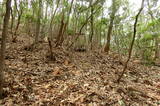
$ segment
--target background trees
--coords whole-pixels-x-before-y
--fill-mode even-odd
[[[83,47],[87,49],[94,49],[98,47],[100,49],[104,47],[104,51],[108,53],[109,50],[117,52],[120,54],[126,54],[128,50],[132,37],[133,31],[132,32],[135,15],[137,10],[137,6],[131,4],[131,1],[125,0],[117,1],[113,0],[80,0],[76,1],[72,0],[37,0],[30,1],[22,0],[12,0],[11,14],[12,18],[10,21],[10,29],[9,29],[12,34],[13,41],[15,41],[18,34],[24,32],[28,34],[25,36],[32,36],[34,33],[35,42],[37,42],[45,37],[50,37],[55,44],[55,46],[71,45],[72,48],[78,47]],[[158,0],[146,0],[145,4],[145,8],[140,16],[140,20],[138,24],[137,29],[138,36],[136,37],[135,44],[136,45],[133,50],[134,56],[137,56],[144,60],[157,60],[159,57],[159,38],[159,4],[160,4]],[[1,29],[2,29],[3,20],[5,11],[5,0],[0,2],[0,7],[2,11],[0,12],[1,18],[0,17]]]
[[[132,28],[133,30],[133,23],[135,18],[135,14],[137,10],[137,6],[131,4],[131,1],[125,0],[116,1],[114,0],[80,0],[76,1],[72,0],[37,0],[30,1],[22,0],[12,0],[11,14],[12,18],[10,21],[10,30],[12,34],[13,41],[15,41],[18,34],[16,33],[19,32],[19,33],[26,32],[30,36],[34,34],[35,38],[35,43],[42,39],[46,36],[50,37],[55,44],[55,46],[69,45],[73,48],[75,48],[74,46],[84,47],[89,50],[90,49],[100,48],[100,49],[104,47],[104,50],[107,54],[109,50],[117,52],[120,54],[126,54],[128,50],[132,37],[131,36],[133,33]],[[138,36],[136,37],[134,51],[134,56],[138,56],[144,60],[157,60],[159,57],[159,16],[159,4],[158,0],[146,0],[144,12],[140,16],[140,22],[138,23],[137,30]],[[0,17],[1,29],[2,29],[3,18],[5,11],[5,4],[4,6],[5,1],[4,0],[0,2],[0,7],[2,11],[0,12],[1,18]],[[140,53],[142,55],[137,55]]]
[[[135,18],[137,11],[138,6],[132,4],[133,0],[70,0],[33,0],[29,1],[25,0],[13,0],[11,7],[11,19],[9,22],[10,26],[8,29],[12,35],[13,41],[16,41],[17,36],[21,36],[21,33],[26,33],[25,37],[26,36],[30,36],[34,37],[35,41],[33,42],[37,43],[47,37],[49,37],[53,46],[57,47],[76,48],[82,48],[88,50],[95,50],[104,48],[106,55],[110,51],[115,52],[121,55],[127,55],[132,39],[134,23]],[[160,21],[159,17],[160,13],[160,2],[157,0],[146,0],[143,11],[139,17],[139,21],[137,27],[137,35],[135,39],[135,45],[133,48],[133,56],[142,59],[143,61],[147,61],[151,62],[159,60],[160,54],[160,34],[159,29]],[[6,10],[5,5],[6,0],[0,0],[0,9],[3,11],[0,11],[0,29],[2,29],[4,16]]]

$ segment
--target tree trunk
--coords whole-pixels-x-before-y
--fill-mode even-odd
[[[154,59],[156,60],[160,58],[160,50],[159,45],[160,39],[159,41],[158,35],[155,39],[155,55]]]
[[[91,30],[90,39],[89,38],[90,42],[91,47],[90,45],[91,51],[92,49],[92,41],[94,33],[94,28],[92,27],[94,27],[93,23],[94,19],[93,15],[94,9],[92,2],[93,0],[90,1],[91,11],[90,9],[91,13]]]
[[[159,59],[160,55],[159,41],[159,39],[157,35],[155,38],[155,47],[154,60]],[[151,18],[153,22],[155,20],[155,16],[154,18],[152,11],[150,7],[150,3],[149,0],[147,0],[148,10],[148,12],[151,17]],[[153,26],[154,29],[157,29],[155,28],[157,27]]]
[[[48,18],[48,3],[46,3],[45,14],[45,20],[49,19]]]
[[[59,31],[59,32],[56,39],[56,46],[55,47],[61,46],[60,44],[63,34],[62,36],[64,27],[65,24],[64,21],[64,13],[62,13],[61,25]]]
[[[42,2],[43,1],[39,0],[39,7],[37,17],[37,21],[36,28],[35,39],[35,43],[36,45],[39,41],[40,30],[41,22],[41,6]]]
[[[2,37],[1,49],[0,54],[0,98],[4,98],[2,96],[3,92],[3,88],[4,78],[3,73],[5,69],[5,55],[6,43],[6,39],[8,32],[8,27],[10,15],[11,4],[11,0],[7,0],[6,3],[6,13],[5,14],[3,26]]]
[[[12,40],[12,42],[16,42],[17,36],[17,32],[19,28],[21,18],[22,14],[19,14],[18,19],[18,20],[14,34],[14,36]]]
[[[105,51],[108,55],[110,48],[110,43],[112,31],[114,18],[115,18],[116,8],[116,3],[115,5],[116,1],[114,0],[112,0],[112,12],[110,18],[110,22],[107,35],[107,42],[104,48],[104,53]]]
[[[57,40],[56,47],[59,46],[61,46],[63,43],[64,39],[64,35],[67,29],[67,26],[69,23],[70,14],[71,12],[74,0],[71,1],[71,6],[67,16],[67,20],[64,24],[64,17],[65,17],[63,12],[63,14],[61,24],[60,30],[57,38],[60,38],[58,39]],[[60,32],[61,31],[63,32]]]
[[[71,48],[74,43],[78,40],[79,36],[82,32],[83,29],[88,22],[91,17],[91,14],[85,21],[82,25],[76,37],[75,38],[67,48],[67,49]],[[102,7],[100,7],[95,11],[94,12],[93,14],[94,14]],[[76,35],[76,34],[75,33],[75,35]]]
[[[11,34],[13,34],[13,28],[15,19],[14,16],[13,12],[14,12],[12,8],[11,9],[11,27],[10,25],[11,30]],[[13,37],[13,36],[12,35],[12,37]]]
[[[52,33],[53,25],[53,21],[56,14],[57,10],[58,9],[60,0],[58,0],[58,2],[55,10],[54,11],[53,16],[52,14],[51,21],[49,27],[49,36],[51,40],[53,40]]]
[[[121,80],[127,68],[128,64],[128,63],[130,60],[132,53],[132,51],[134,43],[136,37],[137,29],[137,25],[139,16],[142,11],[144,7],[144,0],[142,0],[141,8],[140,9],[136,16],[135,22],[134,25],[134,32],[133,37],[129,51],[128,58],[125,64],[122,72],[117,81],[119,83]]]
[[[16,10],[18,14],[18,18],[15,30],[14,35],[13,33],[14,37],[12,38],[12,42],[16,42],[17,36],[17,32],[19,27],[22,14],[23,11],[21,7],[20,10],[18,9],[17,4],[17,0],[14,0]],[[21,5],[21,0],[20,3],[19,5]],[[13,19],[13,21],[14,21],[14,20]]]

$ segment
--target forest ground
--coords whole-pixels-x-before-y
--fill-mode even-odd
[[[136,63],[132,61],[128,64],[127,72],[124,76],[120,84],[115,83],[117,78],[118,78],[118,74],[122,71],[123,67],[123,62],[126,59],[123,57],[119,60],[119,56],[111,54],[106,56],[105,53],[95,52],[97,51],[87,52],[75,52],[67,51],[60,49],[53,48],[54,55],[56,59],[53,61],[49,60],[48,51],[49,48],[47,42],[43,42],[38,45],[35,49],[31,50],[28,48],[31,43],[33,39],[29,37],[18,37],[17,42],[10,44],[9,39],[7,44],[6,65],[7,67],[5,73],[5,83],[4,88],[6,97],[2,100],[0,100],[0,104],[6,106],[12,106],[16,105],[21,106],[26,106],[30,105],[35,106],[130,106],[160,106],[160,67],[154,66],[146,66]]]

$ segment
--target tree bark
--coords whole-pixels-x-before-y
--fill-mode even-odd
[[[127,68],[128,64],[128,63],[130,60],[132,54],[132,50],[134,45],[134,42],[136,37],[137,29],[137,25],[139,16],[142,11],[144,7],[144,0],[142,0],[141,8],[140,9],[136,16],[135,22],[134,25],[134,32],[133,37],[129,51],[128,58],[125,64],[122,72],[117,81],[119,83],[123,76]]]
[[[159,41],[158,35],[155,39],[155,55],[154,60],[156,60],[160,58],[160,49],[159,45],[160,39]]]
[[[74,0],[72,0],[71,3],[71,5],[68,13],[66,22],[64,22],[64,17],[65,17],[63,12],[63,14],[62,18],[61,25],[59,33],[57,37],[58,38],[56,43],[56,47],[59,46],[61,46],[63,43],[64,39],[64,35],[67,29],[67,26],[69,23],[70,14],[71,12]]]
[[[105,51],[108,55],[110,48],[110,43],[112,31],[113,25],[114,20],[116,11],[116,3],[115,5],[116,1],[114,0],[112,0],[112,12],[110,18],[110,22],[107,35],[107,42],[104,48],[104,53]]]
[[[19,11],[17,4],[17,0],[14,0],[15,4],[15,7],[18,14],[18,18],[15,30],[14,35],[13,33],[14,36],[12,40],[12,42],[16,42],[17,37],[17,33],[20,23],[21,18],[23,11],[21,7]],[[21,0],[19,5],[21,5],[21,1],[22,2]]]
[[[13,28],[15,19],[14,16],[13,12],[14,12],[12,8],[11,9],[11,27],[10,25],[11,30],[11,34],[13,34]]]
[[[62,14],[61,24],[58,35],[57,34],[56,42],[56,46],[55,47],[61,46],[60,43],[63,35],[61,34],[63,34],[64,26],[65,26],[64,19],[64,11]]]
[[[48,3],[46,3],[45,14],[45,20],[49,19],[48,18]]]
[[[90,1],[91,11],[90,9],[91,15],[91,30],[90,39],[90,43],[91,47],[90,45],[91,49],[92,51],[92,41],[94,33],[94,23],[93,25],[94,19],[94,14],[93,16],[94,8],[92,2],[93,0]]]
[[[54,18],[56,14],[57,10],[59,6],[60,0],[58,0],[56,8],[54,11],[53,16],[52,14],[51,21],[49,27],[49,36],[52,41],[53,39],[52,35],[53,37],[52,33],[53,25]]]
[[[37,21],[36,28],[35,39],[35,43],[36,45],[39,41],[40,30],[41,22],[41,10],[42,0],[39,0],[39,7],[37,17]]]
[[[7,0],[6,3],[6,11],[4,19],[3,27],[2,36],[2,40],[0,54],[0,98],[3,98],[3,94],[2,96],[3,93],[3,89],[4,79],[3,73],[5,69],[5,57],[6,43],[6,39],[8,32],[8,28],[10,16],[11,4],[11,0]]]
[[[19,14],[18,19],[18,20],[14,34],[14,36],[12,40],[12,42],[16,42],[17,36],[17,32],[19,28],[21,18],[22,14]]]

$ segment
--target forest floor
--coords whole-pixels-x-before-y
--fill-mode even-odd
[[[128,66],[127,71],[119,85],[115,82],[118,77],[118,74],[122,71],[123,67],[123,62],[125,59],[120,60],[118,56],[111,55],[107,55],[95,51],[93,52],[75,52],[67,51],[60,49],[52,48],[56,59],[52,61],[47,57],[48,53],[48,44],[45,42],[41,43],[38,47],[31,51],[25,47],[30,46],[32,39],[30,38],[22,37],[18,37],[18,42],[10,44],[8,42],[7,45],[6,64],[7,68],[5,72],[5,88],[4,88],[6,97],[2,100],[0,100],[0,105],[7,106],[26,106],[30,105],[35,106],[160,106],[160,67],[154,66],[146,66],[139,64],[135,63],[131,61]]]

